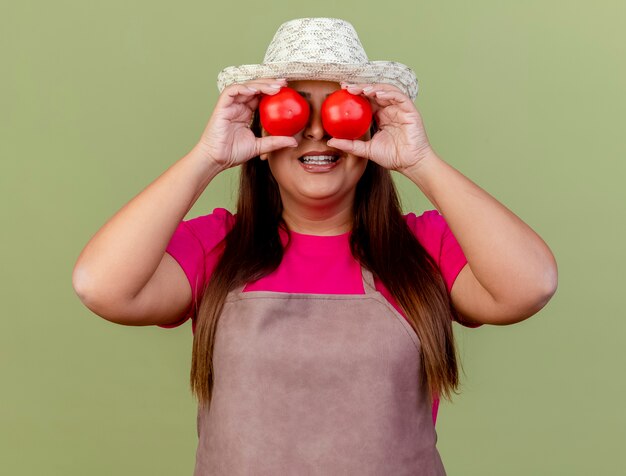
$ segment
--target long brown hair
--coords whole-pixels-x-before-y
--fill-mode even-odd
[[[457,317],[438,266],[409,228],[402,214],[397,192],[389,170],[370,160],[355,190],[350,248],[355,259],[382,281],[401,307],[421,342],[422,371],[431,396],[442,395],[449,400],[459,385],[456,349],[451,320]],[[283,248],[279,234],[279,226],[289,233],[288,227],[282,217],[283,208],[278,186],[265,160],[255,157],[241,165],[236,223],[219,245],[221,256],[205,288],[199,305],[194,336],[190,381],[192,390],[201,405],[209,405],[213,386],[212,356],[217,325],[228,292],[236,287],[267,275],[278,267],[283,257]],[[257,137],[261,136],[260,122],[257,109],[251,127]],[[374,121],[370,132],[373,136],[377,129]]]

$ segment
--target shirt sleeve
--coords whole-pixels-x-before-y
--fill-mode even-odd
[[[183,270],[190,285],[192,297],[189,307],[185,311],[178,322],[170,324],[157,325],[163,328],[176,328],[191,318],[194,325],[201,295],[208,280],[220,257],[218,245],[232,227],[234,223],[234,216],[227,210],[223,208],[215,208],[211,214],[201,216],[188,220],[181,221],[174,232],[165,250],[169,254],[176,260]]]
[[[438,265],[449,294],[458,275],[463,268],[467,264],[467,260],[459,244],[445,220],[443,216],[436,210],[428,210],[417,216],[413,213],[409,213],[404,216],[409,227],[430,255],[434,258]],[[473,324],[456,321],[465,326],[473,328],[481,326],[483,324]]]

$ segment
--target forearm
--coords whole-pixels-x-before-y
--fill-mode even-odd
[[[557,283],[557,268],[555,258],[546,243],[524,222],[488,193],[432,152],[413,169],[401,172],[417,185],[443,216],[460,245],[477,280],[491,295],[495,301],[504,303],[518,297],[522,292],[535,297],[554,293]]]
[[[213,178],[222,170],[194,148],[191,152],[177,161],[108,220],[89,241],[78,257],[72,276],[74,288],[79,296],[86,299],[104,295],[109,299],[131,299],[139,293],[154,273],[176,228]]]

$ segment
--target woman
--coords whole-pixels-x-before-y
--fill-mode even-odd
[[[217,78],[221,94],[199,144],[114,216],[88,243],[75,266],[74,286],[84,303],[104,318],[121,324],[175,327],[191,317],[194,337],[190,386],[198,399],[198,443],[195,474],[446,474],[436,447],[435,421],[439,394],[449,398],[459,383],[452,319],[470,327],[513,324],[533,315],[546,304],[557,288],[557,269],[553,255],[540,237],[513,213],[439,157],[430,144],[414,102],[418,84],[410,68],[395,62],[369,61],[351,24],[339,19],[309,18],[289,21],[278,29],[261,64],[226,68]],[[327,95],[341,88],[371,101],[375,119],[370,130],[356,141],[331,138],[323,128],[319,112]],[[270,136],[259,124],[258,104],[262,95],[276,94],[285,85],[297,90],[309,103],[312,112],[305,128],[292,137]],[[213,213],[180,222],[217,173],[242,165],[237,214],[218,208]],[[436,207],[418,216],[401,213],[390,170],[407,176]],[[311,155],[324,164],[310,164]]]

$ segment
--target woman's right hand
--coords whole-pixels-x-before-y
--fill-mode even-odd
[[[212,160],[225,169],[239,165],[256,156],[279,149],[291,146],[298,146],[295,138],[288,136],[274,136],[256,137],[250,127],[254,113],[259,104],[261,94],[271,95],[276,93],[287,84],[286,80],[268,79],[258,79],[242,83],[229,85],[223,90],[219,97],[214,110],[197,146],[207,156],[207,160]]]

